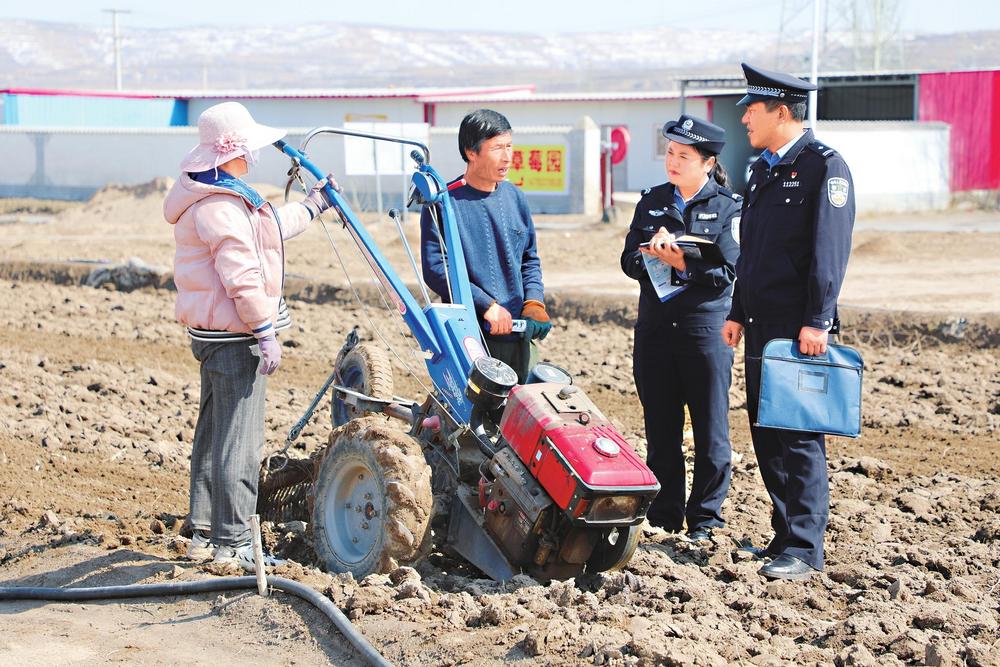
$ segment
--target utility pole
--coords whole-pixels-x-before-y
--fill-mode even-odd
[[[779,22],[779,29],[777,45],[775,51],[775,61],[773,67],[777,70],[781,70],[781,54],[782,44],[786,27],[786,23],[785,19],[786,15],[786,0],[782,0]]]
[[[101,11],[112,15],[112,24],[115,74],[115,90],[122,90],[122,72],[120,48],[120,40],[118,20],[118,15],[132,13],[128,10],[118,9],[104,9]]]
[[[882,29],[883,9],[881,0],[873,0],[873,20],[874,24],[873,33],[873,70],[878,71],[881,67],[881,59],[883,42]]]
[[[818,70],[820,27],[820,17],[822,0],[813,0],[813,32],[811,64],[811,75],[810,79],[813,84],[818,86]],[[811,128],[815,129],[817,121],[818,90],[814,90],[809,92],[808,111],[809,119]]]
[[[853,61],[852,70],[857,71],[861,65],[861,27],[859,17],[859,12],[857,4],[857,0],[852,0],[851,6],[852,8],[852,27]]]

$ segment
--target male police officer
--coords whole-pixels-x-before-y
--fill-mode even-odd
[[[828,335],[836,320],[837,301],[850,251],[855,208],[852,178],[844,159],[802,127],[808,92],[816,86],[797,78],[744,65],[748,93],[738,103],[747,106],[742,118],[752,147],[764,150],[753,166],[741,212],[741,247],[732,308],[722,332],[727,345],[735,346],[745,331],[745,361],[749,420],[754,447],[764,483],[773,502],[772,521],[774,537],[762,553],[774,558],[759,571],[768,578],[804,579],[823,568],[823,539],[828,520],[829,495],[824,436],[817,433],[785,431],[755,427],[763,346],[773,338],[797,338],[802,354],[817,355],[825,353]]]

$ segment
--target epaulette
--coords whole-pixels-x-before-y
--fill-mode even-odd
[[[812,141],[807,147],[825,158],[828,158],[838,153],[836,150],[819,141]]]
[[[744,198],[738,194],[733,192],[727,188],[723,187],[718,188],[719,193],[732,199],[737,202],[741,202]]]
[[[671,183],[667,182],[658,185],[643,189],[641,195],[646,196],[652,194],[661,194],[671,187]]]

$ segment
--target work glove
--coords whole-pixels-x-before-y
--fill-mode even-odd
[[[325,178],[316,182],[306,197],[302,202],[304,206],[309,209],[313,219],[317,217],[332,206],[332,202],[328,197],[324,189],[324,187],[328,184],[338,193],[342,192],[342,188],[336,181],[332,174],[328,174]]]
[[[523,336],[529,339],[541,340],[545,338],[551,329],[551,324],[550,319],[542,302],[535,300],[526,300],[522,309],[521,318],[526,321],[526,328]]]
[[[276,337],[273,333],[257,340],[260,351],[262,360],[259,369],[259,374],[267,376],[273,374],[279,366],[281,361],[281,349],[276,339]]]

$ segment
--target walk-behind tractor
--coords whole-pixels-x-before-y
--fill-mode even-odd
[[[332,128],[313,129],[299,151],[280,141],[274,144],[292,159],[289,184],[303,168],[317,180],[324,176],[304,154],[310,139],[320,134],[343,134],[416,146],[410,155],[416,164],[407,204],[427,207],[442,231],[451,294],[447,304],[431,302],[395,211],[391,211],[424,298],[423,308],[394,271],[343,196],[328,185],[326,191],[340,220],[374,273],[387,304],[393,304],[413,335],[433,386],[421,402],[395,398],[389,352],[351,333],[339,354],[333,372],[302,419],[288,435],[290,445],[332,386],[332,431],[328,446],[307,459],[290,458],[283,452],[268,458],[262,465],[259,510],[263,518],[278,522],[296,519],[308,521],[314,551],[327,570],[362,576],[416,561],[435,548],[459,554],[490,577],[505,581],[521,571],[543,580],[621,568],[635,552],[644,515],[660,487],[654,476],[617,430],[563,369],[540,362],[521,386],[512,368],[489,356],[475,311],[461,241],[446,183],[429,164],[429,148],[415,141]],[[407,360],[392,352],[408,370]]]

